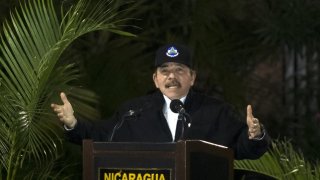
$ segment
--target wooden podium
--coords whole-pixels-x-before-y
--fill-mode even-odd
[[[233,154],[232,150],[225,147],[204,141],[194,140],[180,141],[176,143],[120,143],[92,142],[92,140],[83,140],[83,180],[118,180],[122,179],[133,180],[139,179],[144,180],[218,180],[229,180],[233,179]]]

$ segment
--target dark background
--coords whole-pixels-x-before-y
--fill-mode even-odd
[[[83,73],[82,78],[77,83],[92,90],[99,95],[101,118],[108,117],[124,101],[133,97],[143,95],[154,89],[152,79],[154,55],[157,47],[169,42],[176,42],[188,45],[192,49],[197,73],[197,82],[195,89],[223,99],[233,105],[245,116],[246,104],[252,104],[254,109],[254,115],[260,119],[272,137],[282,139],[290,139],[297,150],[301,150],[307,159],[315,162],[320,156],[319,130],[320,122],[319,102],[320,68],[319,54],[320,36],[320,1],[313,0],[198,0],[171,1],[167,0],[155,1],[140,0],[129,5],[135,8],[122,14],[123,17],[134,18],[125,22],[128,26],[122,28],[137,35],[137,37],[126,37],[101,31],[85,35],[72,44],[60,60],[64,62],[77,62]],[[18,0],[0,0],[0,19],[2,23],[10,15],[8,11],[18,5]],[[73,1],[62,1],[69,4]],[[56,0],[58,6],[60,1]]]

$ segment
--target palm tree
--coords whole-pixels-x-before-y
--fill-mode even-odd
[[[61,8],[61,16],[58,16],[52,0],[28,0],[21,3],[21,8],[14,10],[11,14],[10,19],[4,22],[3,31],[0,47],[1,52],[0,63],[0,163],[0,178],[15,179],[27,162],[35,162],[39,165],[47,168],[48,162],[56,160],[59,156],[59,150],[61,146],[61,132],[55,116],[51,113],[50,104],[57,96],[58,92],[62,90],[75,95],[71,99],[76,107],[81,108],[80,114],[91,117],[96,114],[95,108],[88,106],[96,103],[96,96],[89,91],[69,85],[79,77],[79,72],[75,64],[58,64],[59,58],[66,48],[76,39],[84,34],[98,30],[106,30],[123,35],[131,36],[132,34],[121,31],[119,27],[124,20],[117,17],[120,11],[118,5],[109,0],[102,0],[97,3],[92,3],[86,0],[81,0],[66,9],[62,3]]]

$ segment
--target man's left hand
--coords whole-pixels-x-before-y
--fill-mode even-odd
[[[252,109],[251,105],[248,105],[247,108],[247,119],[248,131],[249,139],[259,138],[260,137],[262,133],[261,130],[261,126],[258,119],[254,117],[252,113]]]

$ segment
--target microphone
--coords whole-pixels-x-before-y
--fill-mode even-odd
[[[178,99],[175,99],[171,101],[170,106],[171,111],[175,113],[179,113],[180,117],[183,117],[180,115],[184,115],[186,117],[184,118],[183,118],[187,124],[189,128],[190,126],[191,128],[191,125],[192,121],[190,116],[186,111],[182,102]]]
[[[183,104],[179,99],[175,99],[173,100],[172,100],[170,104],[170,108],[172,112],[182,114],[186,113],[185,109],[184,108]]]
[[[118,122],[114,127],[110,136],[108,140],[108,142],[112,142],[115,132],[121,127],[126,118],[134,116],[138,116],[142,111],[142,109],[136,110],[137,111],[133,110],[129,109],[131,110],[129,110],[122,116],[120,121],[118,121]]]

